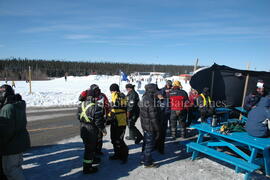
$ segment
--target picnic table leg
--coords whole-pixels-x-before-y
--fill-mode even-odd
[[[270,176],[270,155],[269,154],[270,152],[268,148],[266,148],[265,150],[264,148],[263,154],[264,158],[265,172],[266,176]]]
[[[253,163],[257,155],[258,150],[256,148],[252,147],[251,149],[251,153],[250,157],[248,161],[249,163]],[[241,168],[237,167],[235,169],[236,173],[244,172],[243,171]],[[246,172],[244,179],[247,180],[249,179],[250,173],[248,172]]]
[[[257,149],[253,147],[251,148],[252,150],[251,155],[249,160],[248,161],[249,163],[253,163],[257,155],[258,149]],[[243,179],[248,180],[250,176],[250,172],[246,172],[245,177],[245,178]]]
[[[199,131],[198,139],[197,140],[198,145],[199,144],[203,141],[204,133],[201,131]],[[190,159],[195,160],[198,154],[198,151],[193,151],[192,158]]]

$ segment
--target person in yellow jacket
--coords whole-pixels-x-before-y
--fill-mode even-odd
[[[212,106],[212,101],[210,97],[210,92],[208,87],[206,87],[202,90],[204,91],[198,96],[197,101],[197,105],[199,106],[200,116],[201,116],[199,121],[204,122],[206,121],[206,119],[214,114],[214,108]]]
[[[112,160],[121,160],[123,164],[127,162],[128,154],[128,148],[124,141],[124,137],[127,123],[127,112],[126,108],[127,104],[127,100],[124,94],[120,92],[119,87],[117,84],[112,84],[110,87],[111,94],[112,98],[111,106],[111,110],[108,116],[110,120],[111,124],[110,131],[111,137],[111,141],[113,145],[114,153],[114,155],[110,156],[109,159]]]

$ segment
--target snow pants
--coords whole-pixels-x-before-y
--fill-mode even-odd
[[[98,134],[97,144],[96,151],[98,153],[100,153],[102,149],[103,143],[103,135],[101,131],[99,131]]]
[[[141,133],[136,127],[135,125],[137,120],[139,116],[139,112],[138,114],[134,113],[131,113],[131,117],[128,120],[129,136],[130,138],[135,140],[135,139],[139,138],[140,139],[144,138],[143,137]]]
[[[115,155],[115,156],[120,157],[118,158],[124,161],[127,160],[128,156],[128,148],[124,141],[124,138],[126,126],[119,126],[115,123],[112,123],[110,129],[111,138],[111,142],[112,142]]]
[[[178,111],[173,111],[172,109],[170,118],[171,132],[171,136],[174,138],[176,138],[177,130],[177,121],[179,121],[179,123],[181,126],[181,136],[185,134],[186,128],[186,124],[187,112],[186,110]]]
[[[160,121],[161,127],[160,136],[158,140],[156,142],[156,147],[158,151],[159,152],[163,154],[164,152],[165,142],[168,125],[168,121],[170,120],[170,113],[171,115],[170,111],[169,113],[162,112],[161,119],[161,123]]]
[[[155,138],[156,136],[154,132],[150,132],[144,131],[144,136],[142,148],[142,154],[141,159],[142,163],[146,166],[148,166],[152,164],[153,164],[152,153],[154,151],[155,145]]]
[[[23,155],[21,152],[20,154],[8,155],[2,156],[2,163],[3,171],[5,175],[8,179],[9,180],[25,180],[25,176],[24,178],[22,167],[21,168],[23,161]]]
[[[88,164],[92,164],[95,154],[97,146],[98,136],[99,131],[98,128],[90,124],[81,123],[81,137],[83,141],[85,147],[84,156],[84,160],[83,162]]]

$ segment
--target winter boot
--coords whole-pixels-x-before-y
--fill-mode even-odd
[[[109,160],[119,160],[121,158],[119,156],[114,154],[115,155],[109,156]]]
[[[101,158],[97,157],[94,157],[93,162],[93,164],[99,164],[101,162]]]
[[[159,164],[153,163],[149,165],[144,165],[145,168],[158,168],[159,166]]]
[[[97,172],[98,170],[98,168],[97,167],[93,167],[92,164],[93,163],[83,163],[83,173],[86,174],[92,174]]]

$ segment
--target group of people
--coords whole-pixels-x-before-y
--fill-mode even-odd
[[[89,174],[96,173],[99,169],[93,164],[98,164],[102,161],[99,156],[103,155],[102,149],[103,141],[103,137],[107,135],[106,126],[110,124],[110,136],[114,153],[108,158],[111,160],[119,160],[123,165],[128,161],[129,149],[124,139],[131,140],[138,144],[143,141],[142,145],[141,162],[146,168],[159,166],[153,162],[152,154],[153,150],[157,150],[160,154],[165,154],[165,139],[169,130],[172,141],[179,137],[184,138],[188,137],[187,128],[191,123],[193,119],[199,119],[199,121],[204,122],[215,113],[208,87],[204,88],[201,94],[192,89],[189,95],[183,88],[180,82],[167,80],[165,87],[159,89],[157,84],[150,83],[145,86],[145,92],[140,100],[138,93],[135,90],[135,86],[131,84],[126,84],[127,95],[121,92],[118,84],[111,84],[109,89],[111,93],[111,103],[96,83],[92,85],[80,94],[77,117],[80,122],[80,135],[83,141],[84,146],[83,167],[83,174]],[[29,135],[26,128],[26,105],[21,96],[15,93],[11,86],[3,84],[0,88],[0,153],[1,157],[0,170],[0,179],[16,179],[23,180],[24,178],[21,167],[22,163],[22,153],[30,147],[30,142]],[[246,129],[249,134],[258,137],[264,137],[269,136],[270,120],[270,99],[263,87],[259,84],[258,89],[246,97],[244,107],[248,112],[248,119],[246,125]],[[141,122],[142,132],[137,129],[136,124],[139,117]],[[129,129],[129,134],[125,138],[126,125]]]
[[[178,122],[180,125],[180,137],[187,138],[187,127],[189,126],[194,115],[195,108],[199,102],[199,108],[202,113],[202,119],[207,117],[211,108],[209,93],[209,89],[205,89],[203,93],[199,95],[194,89],[189,95],[184,91],[180,82],[167,80],[164,88],[159,89],[157,84],[150,83],[145,86],[145,92],[140,102],[139,94],[135,91],[135,85],[130,84],[126,84],[127,96],[120,91],[118,84],[111,84],[110,88],[111,96],[111,102],[109,102],[105,94],[101,92],[100,88],[96,84],[92,84],[89,89],[82,92],[79,98],[81,102],[78,108],[78,118],[81,123],[81,135],[85,148],[83,164],[83,173],[88,174],[97,172],[97,167],[92,165],[101,162],[98,156],[103,154],[101,150],[102,148],[102,138],[107,135],[106,125],[110,125],[110,132],[111,142],[113,146],[114,154],[109,157],[110,160],[119,160],[123,164],[127,162],[129,153],[129,149],[124,140],[126,126],[129,128],[129,133],[125,139],[134,141],[135,144],[139,144],[143,140],[142,148],[141,163],[146,167],[157,167],[152,158],[152,151],[155,149],[162,154],[164,154],[164,145],[168,127],[173,141],[178,137]],[[136,120],[140,117],[142,133],[136,128]]]

